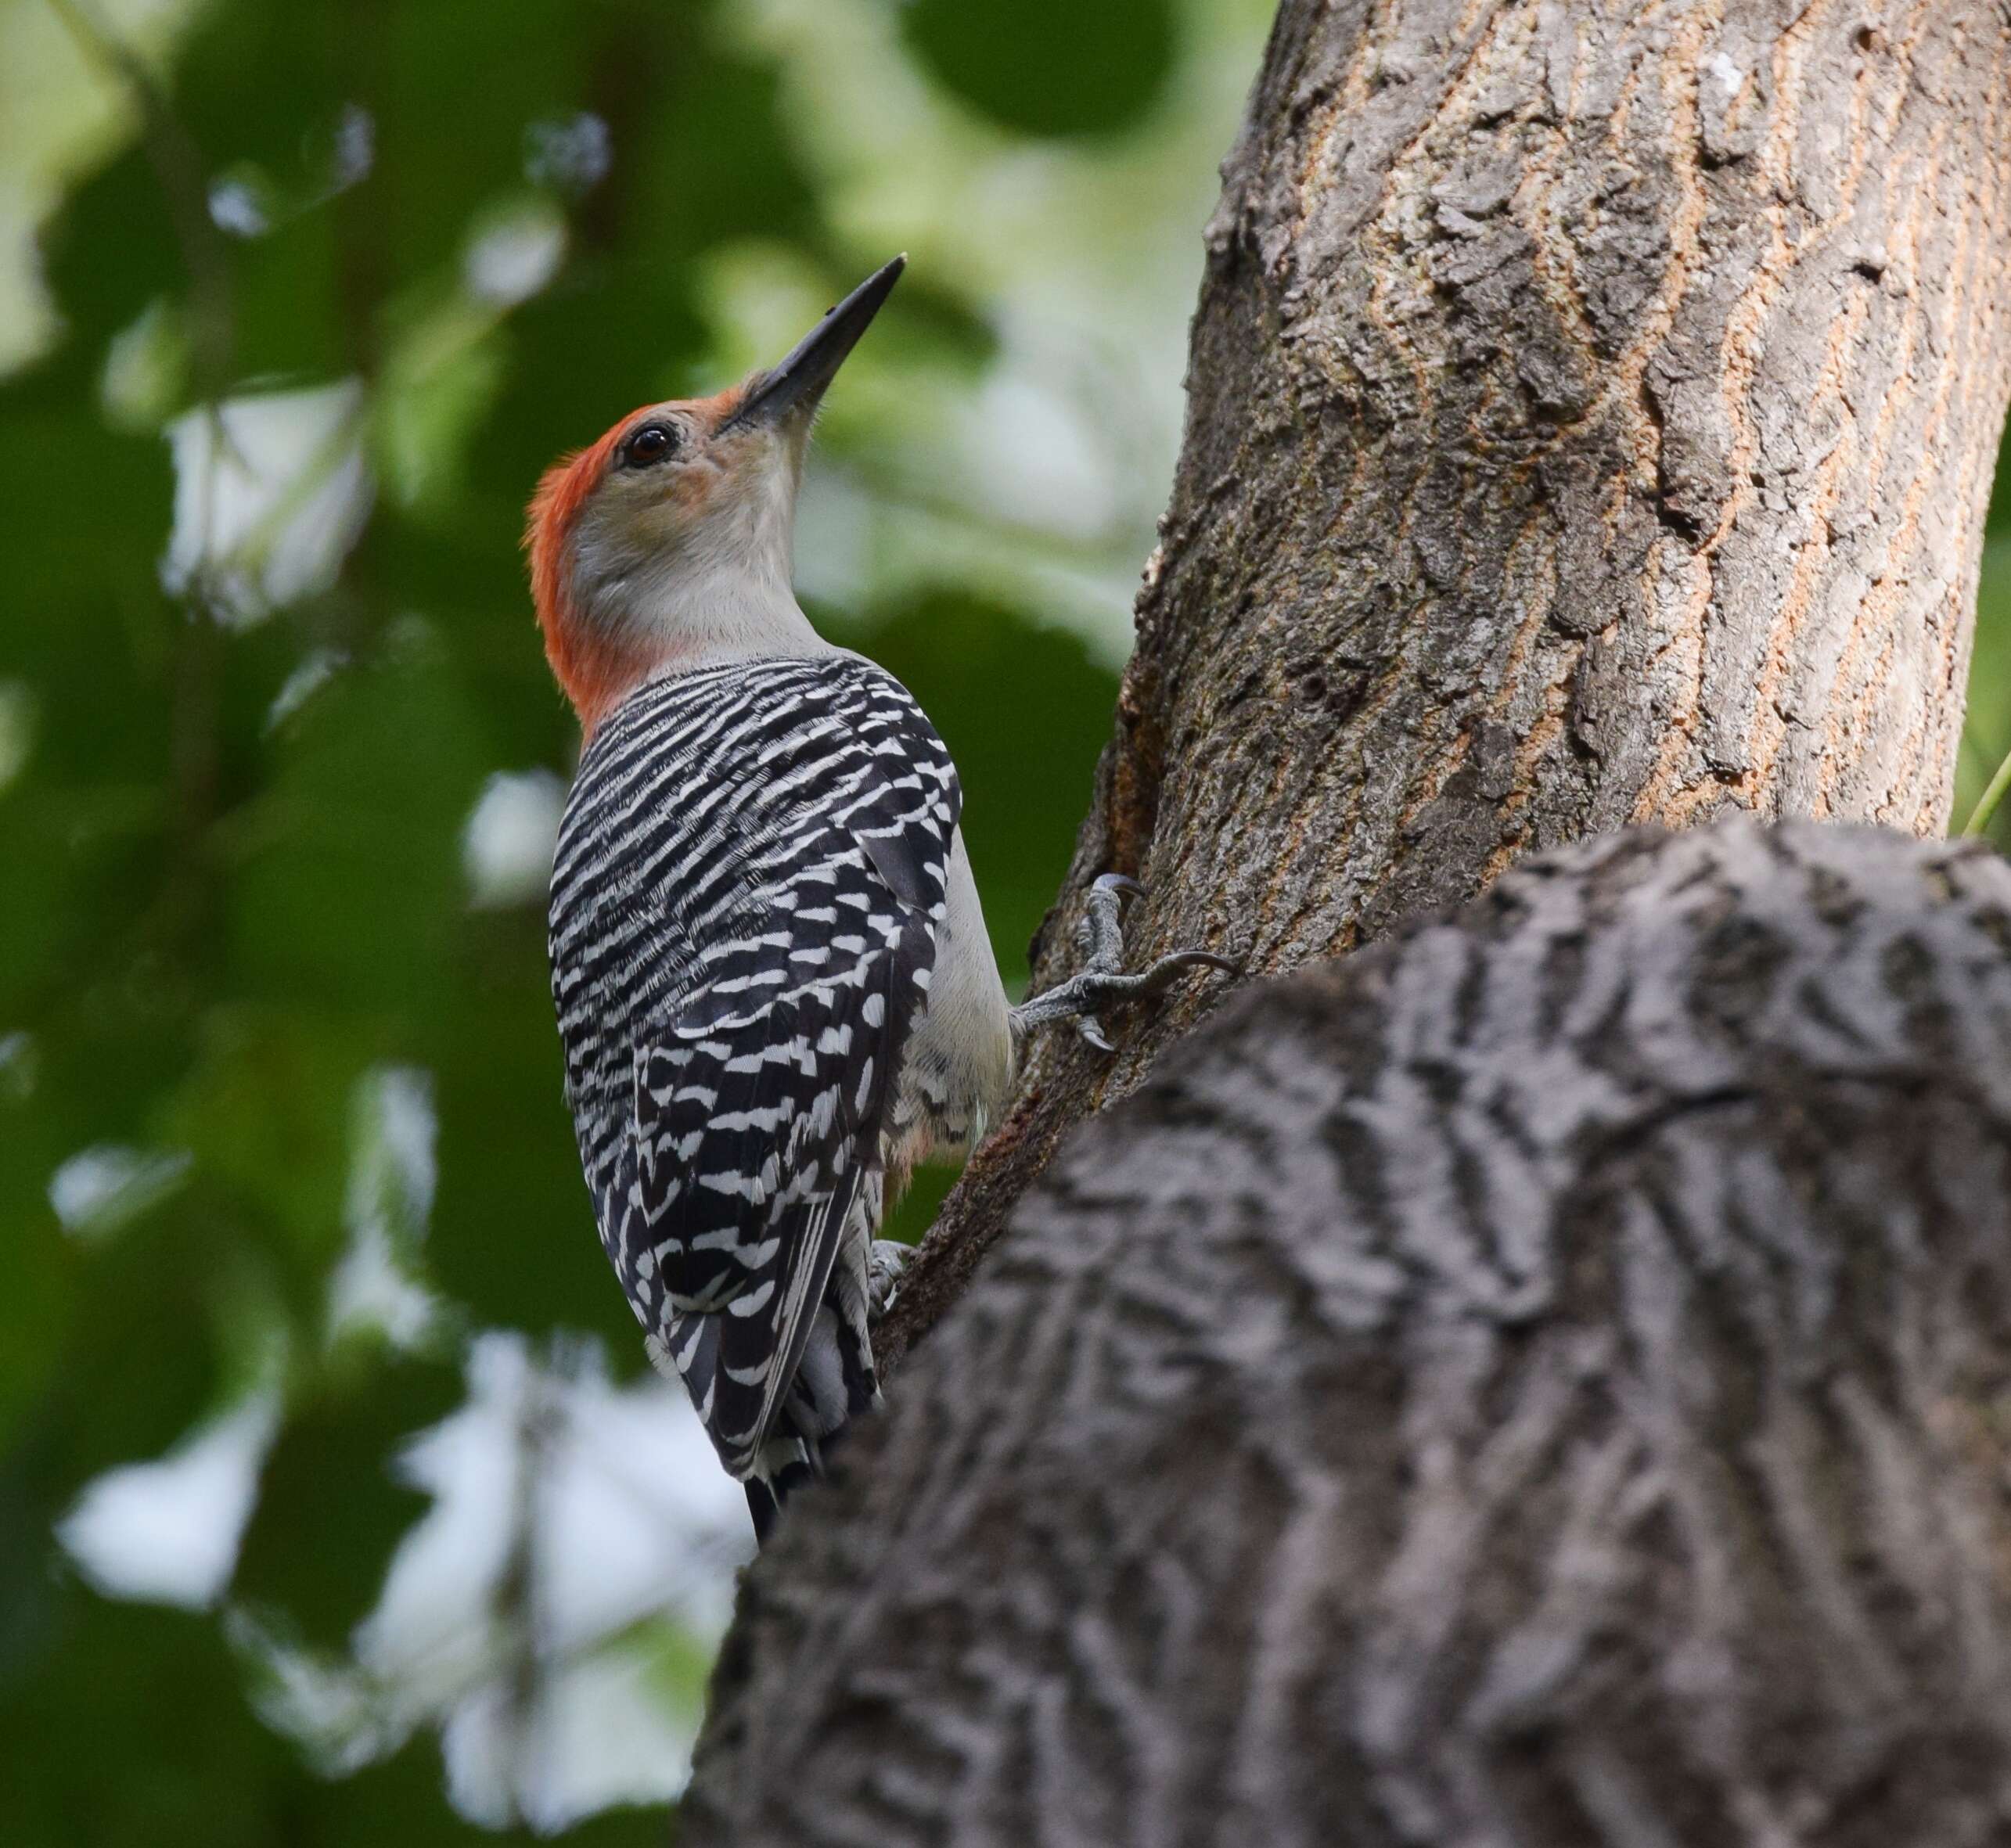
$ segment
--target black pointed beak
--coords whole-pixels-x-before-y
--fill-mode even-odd
[[[824,316],[817,325],[777,366],[756,379],[745,400],[724,428],[754,424],[775,425],[794,417],[807,417],[813,411],[840,366],[875,318],[906,265],[905,253],[874,273]]]

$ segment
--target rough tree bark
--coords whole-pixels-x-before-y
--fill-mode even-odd
[[[746,1581],[680,1839],[688,1843],[1458,1848],[1458,1845],[1954,1848],[2011,1837],[2011,869],[1994,854],[1872,830],[1739,823],[1681,835],[1635,831],[1531,863],[1460,912],[1243,997],[1063,1153],[959,1307],[910,1358],[888,1415],[861,1427],[841,1479],[801,1504]]]
[[[1214,221],[1190,363],[1189,427],[1171,505],[1138,610],[1138,643],[1067,891],[1113,868],[1150,884],[1134,936],[1142,953],[1185,942],[1250,951],[1258,974],[1349,949],[1413,910],[1474,893],[1520,853],[1635,822],[1691,823],[1725,807],[1940,829],[1950,800],[1983,518],[2011,376],[2011,10],[1996,0],[1284,0]],[[879,1345],[888,1367],[957,1296],[1064,1129],[1131,1086],[1214,991],[1206,984],[1156,1022],[1136,1021],[1110,1062],[1057,1034],[1036,1048],[1014,1113],[953,1197]],[[1074,948],[1067,928],[1047,931],[1036,984],[1065,974]]]
[[[683,1821],[691,1842],[1954,1844],[2011,1837],[2011,1512],[2003,1489],[2011,1362],[2011,873],[1995,861],[1871,832],[1624,834],[1501,877],[1525,850],[1727,810],[1937,829],[1946,815],[1984,505],[2011,374],[2011,14],[1993,0],[1284,0],[1209,239],[1184,453],[1093,807],[1035,973],[1063,973],[1081,890],[1108,867],[1147,879],[1133,946],[1247,948],[1254,975],[1358,952],[1254,991],[1161,1061],[1211,991],[1124,1026],[1113,1061],[1058,1034],[1039,1043],[1009,1121],[972,1163],[880,1334],[891,1394],[747,1578]],[[1026,1199],[1067,1129],[1134,1091],[1092,1125]],[[1502,881],[1454,919],[1397,927]]]

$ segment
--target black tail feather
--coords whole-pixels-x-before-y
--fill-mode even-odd
[[[790,1495],[821,1472],[799,1451],[798,1454],[770,1474],[746,1478],[743,1485],[758,1546],[765,1546],[783,1505]]]
[[[833,1270],[826,1300],[814,1318],[802,1360],[774,1427],[743,1482],[758,1544],[765,1544],[785,1501],[798,1487],[823,1474],[826,1457],[853,1422],[880,1402],[869,1335],[865,1248],[847,1247]]]

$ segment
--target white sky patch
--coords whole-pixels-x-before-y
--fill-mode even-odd
[[[23,1103],[34,1095],[39,1075],[38,1048],[32,1034],[18,1030],[0,1036],[0,1103]]]
[[[181,316],[172,301],[164,297],[156,298],[109,342],[99,379],[99,403],[108,421],[119,430],[156,431],[175,407],[187,372],[187,341]]]
[[[245,397],[188,412],[167,428],[176,473],[174,528],[160,574],[172,594],[204,592],[218,619],[232,627],[248,627],[282,606],[329,588],[367,519],[373,491],[362,448],[362,390],[354,379],[324,387]]]
[[[753,1551],[742,1489],[722,1472],[682,1393],[653,1378],[628,1388],[610,1383],[595,1351],[574,1347],[545,1364],[520,1336],[489,1332],[470,1350],[466,1404],[408,1444],[397,1465],[401,1478],[433,1495],[433,1505],[396,1550],[376,1608],[356,1630],[348,1658],[318,1658],[245,1620],[236,1634],[259,1672],[261,1711],[330,1769],[353,1769],[395,1749],[420,1724],[440,1728],[451,1800],[469,1818],[501,1826],[517,1816],[552,1830],[616,1801],[665,1801],[683,1785],[696,1713],[681,1711],[651,1675],[646,1627],[667,1619],[703,1641],[717,1638],[729,1616],[734,1573]],[[516,1608],[502,1608],[506,1583],[522,1589]]]
[[[239,175],[219,179],[212,184],[208,196],[208,210],[214,224],[229,235],[248,239],[263,236],[272,227],[272,215],[264,200],[261,186],[250,176]]]
[[[146,1151],[119,1145],[94,1145],[66,1160],[53,1174],[46,1190],[49,1204],[65,1231],[81,1239],[95,1239],[109,1236],[168,1195],[184,1180],[192,1163],[186,1150]]]
[[[346,191],[365,179],[373,167],[376,153],[376,125],[370,110],[354,102],[345,105],[337,121],[330,148],[329,194]]]
[[[604,178],[612,162],[613,149],[610,129],[603,117],[585,111],[567,117],[544,120],[531,124],[525,135],[525,172],[534,185],[555,186],[576,195],[588,191]]]
[[[472,904],[479,908],[502,908],[542,901],[547,893],[555,847],[566,796],[565,786],[553,772],[541,768],[518,772],[498,772],[489,777],[462,829],[462,859]]]
[[[359,1329],[376,1328],[395,1346],[408,1351],[424,1346],[438,1324],[442,1305],[415,1274],[416,1253],[425,1235],[437,1182],[437,1125],[430,1073],[415,1067],[380,1067],[359,1080],[354,1106],[354,1142],[346,1210],[351,1241],[330,1281],[327,1328],[331,1340]]]
[[[527,1717],[514,1710],[508,1688],[497,1681],[455,1709],[443,1732],[450,1799],[465,1817],[494,1828],[506,1828],[520,1816],[541,1833],[557,1833],[603,1809],[617,1804],[667,1802],[675,1797],[688,1779],[693,1731],[691,1717],[671,1713],[650,1683],[649,1660],[638,1652],[616,1646],[558,1667]]]
[[[827,465],[806,474],[796,510],[794,583],[803,595],[848,609],[863,602],[871,586],[872,548],[869,542],[874,514],[872,498],[840,471]]]
[[[350,1662],[308,1648],[268,1612],[231,1607],[224,1613],[225,1634],[252,1672],[251,1702],[264,1723],[304,1746],[316,1767],[326,1776],[347,1776],[400,1748],[410,1731],[391,1731],[383,1693]]]
[[[962,415],[967,426],[961,451],[973,476],[974,498],[998,516],[1079,541],[1094,540],[1105,533],[1118,512],[1110,485],[1114,458],[1106,452],[1068,399],[1035,369],[1007,366],[992,372]]]
[[[559,1648],[572,1647],[668,1605],[690,1626],[707,1634],[722,1634],[732,1609],[732,1571],[752,1552],[743,1489],[725,1472],[682,1387],[648,1375],[635,1386],[616,1388],[597,1365],[582,1368],[563,1387],[563,1439],[551,1448],[541,1485],[546,1569],[540,1578],[544,1619]]]
[[[278,1426],[280,1400],[276,1385],[255,1392],[230,1412],[199,1426],[163,1458],[115,1468],[91,1481],[56,1530],[59,1543],[95,1587],[105,1596],[198,1609],[213,1606],[227,1587],[256,1496],[258,1474]]]
[[[527,1347],[516,1337],[489,1334],[474,1343],[468,1368],[469,1400],[462,1408],[407,1445],[395,1471],[402,1481],[434,1497],[434,1506],[398,1544],[376,1607],[354,1638],[358,1659],[368,1671],[400,1690],[402,1700],[420,1710],[444,1710],[483,1679],[497,1652],[492,1606],[510,1551],[519,1484],[518,1420],[530,1368]]]
[[[474,298],[499,307],[513,307],[541,291],[556,274],[567,249],[564,220],[552,207],[541,202],[527,202],[491,221],[471,239],[463,261],[463,284]]]
[[[304,657],[282,684],[268,707],[264,721],[268,732],[275,729],[307,703],[314,693],[348,664],[348,656],[341,650],[317,647]]]
[[[39,245],[43,222],[59,206],[70,184],[135,136],[139,121],[130,84],[72,38],[57,7],[37,4],[0,5],[0,376],[48,348],[60,335],[61,324],[41,275]],[[201,10],[202,0],[96,0],[92,16],[148,69],[163,74],[185,24]]]
[[[24,770],[32,753],[35,735],[36,700],[29,685],[20,680],[0,680],[0,792],[3,792]]]
[[[381,1066],[366,1075],[359,1085],[357,1106],[359,1129],[358,1159],[351,1175],[348,1209],[352,1219],[369,1217],[400,1224],[416,1236],[430,1214],[437,1183],[437,1120],[432,1102],[432,1078],[419,1067]]]
[[[527,1812],[534,1825],[549,1832],[563,1828],[602,1809],[617,1804],[669,1800],[689,1780],[694,1716],[671,1713],[649,1683],[648,1659],[635,1651],[612,1648],[569,1665],[556,1681],[548,1706],[546,1758],[537,1788],[537,1807]]]
[[[561,1653],[574,1651],[653,1611],[670,1608],[702,1628],[721,1627],[729,1609],[731,1572],[750,1551],[743,1493],[722,1471],[685,1397],[653,1378],[626,1389],[610,1385],[595,1357],[554,1372],[535,1364],[520,1337],[491,1332],[476,1342],[469,1366],[470,1400],[459,1412],[417,1439],[400,1461],[401,1477],[436,1497],[435,1508],[400,1545],[377,1609],[358,1634],[358,1655],[377,1671],[397,1679],[451,1655],[445,1637],[480,1631],[527,1499],[540,1646]],[[536,1483],[523,1481],[527,1429],[536,1426]]]
[[[329,1281],[328,1325],[331,1340],[362,1328],[376,1328],[394,1347],[408,1352],[424,1347],[439,1322],[442,1304],[402,1264],[380,1229],[373,1226],[358,1229]]]

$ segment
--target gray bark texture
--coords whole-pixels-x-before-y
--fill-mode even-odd
[[[1639,829],[1530,862],[1459,911],[1239,998],[1063,1152],[955,1312],[909,1357],[887,1414],[858,1428],[835,1483],[802,1497],[745,1584],[679,1839],[688,1843],[1297,1846],[1941,1848],[2011,1840],[2011,875],[1995,853],[1869,830],[1739,822],[1678,835]]]
[[[1416,909],[1470,896],[1521,854],[1639,822],[1685,825],[1726,808],[1941,831],[1950,804],[1984,515],[2011,379],[2011,5],[1979,0],[1283,0],[1214,218],[1190,358],[1189,427],[1162,539],[1138,606],[1138,643],[1057,920],[1034,960],[1037,987],[1069,973],[1077,894],[1105,869],[1147,881],[1133,937],[1141,955],[1187,943],[1248,954],[1258,975],[1349,950]],[[1156,1019],[1132,1019],[1113,1062],[1056,1033],[1038,1043],[1004,1131],[973,1163],[878,1346],[887,1368],[955,1298],[1066,1128],[1131,1087],[1221,988],[1205,982]]]
[[[1114,1059],[1058,1030],[1037,1041],[1007,1120],[971,1162],[876,1339],[890,1390],[746,1577],[680,1825],[686,1843],[1404,1844],[1405,1848],[1934,1848],[2011,1837],[2011,870],[1991,855],[1918,843],[1946,822],[1984,505],[2011,373],[2011,12],[1986,0],[1284,0],[1208,238],[1184,451],[1089,817],[1034,961],[1038,987],[1069,973],[1082,890],[1105,869],[1142,877],[1134,957],[1192,944],[1247,955],[1253,983],[1179,1044],[1229,985],[1199,980],[1160,1012],[1119,1018]]]

